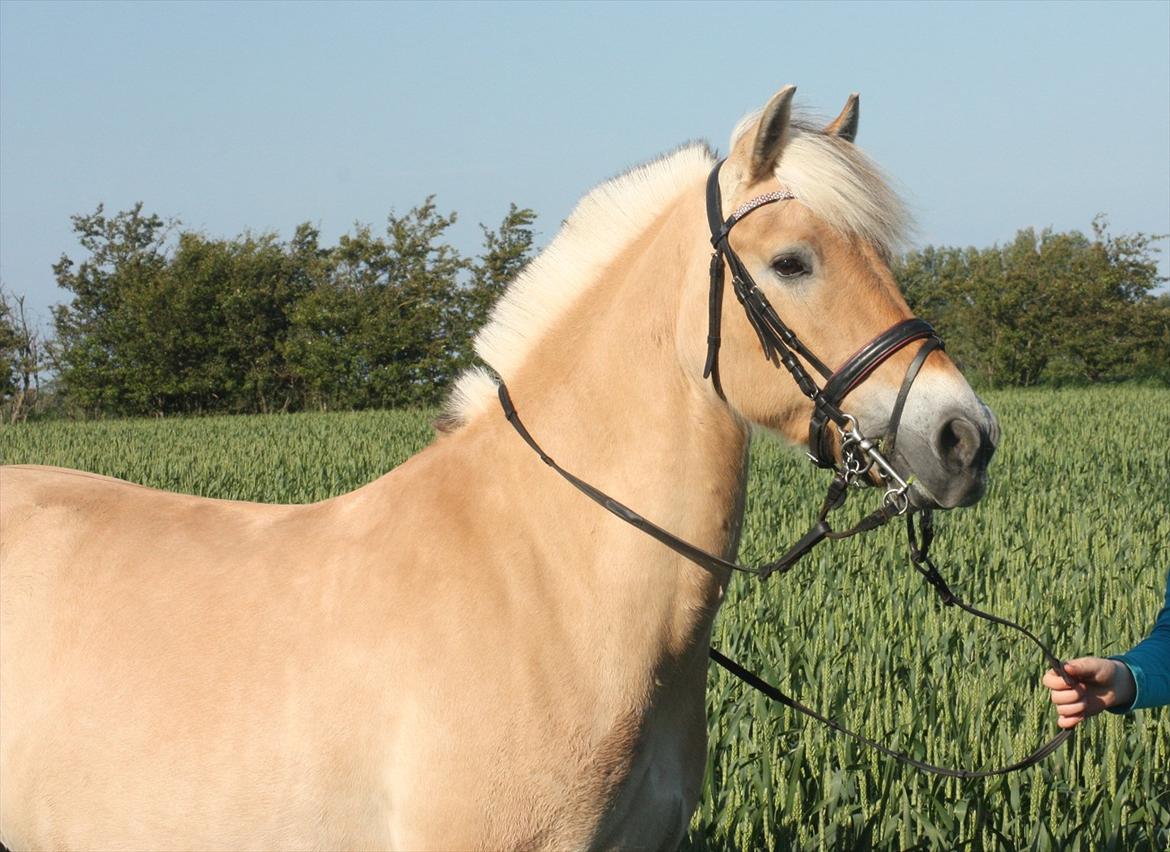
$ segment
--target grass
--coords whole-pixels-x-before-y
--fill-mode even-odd
[[[705,791],[684,847],[692,850],[797,848],[1160,849],[1170,848],[1170,727],[1165,709],[1090,720],[1066,746],[1033,770],[989,780],[942,779],[904,767],[766,700],[713,667],[708,690],[710,745]],[[989,493],[976,508],[940,516],[934,555],[957,593],[975,605],[1020,621],[1064,655],[1120,653],[1146,634],[1162,600],[1170,535],[1169,391],[1137,387],[988,393],[1005,430]],[[790,575],[760,583],[736,579],[717,623],[714,644],[781,687],[860,732],[932,762],[970,768],[1009,764],[1055,733],[1054,715],[1038,680],[1046,665],[1034,647],[1019,635],[942,606],[909,566],[898,527],[850,541],[821,546]],[[5,462],[35,462],[84,468],[167,489],[227,498],[285,502],[310,501],[353,489],[403,460],[430,440],[430,411],[19,425],[0,429],[0,452]],[[824,489],[824,475],[768,438],[755,443],[741,556],[749,564],[770,559],[804,532]]]

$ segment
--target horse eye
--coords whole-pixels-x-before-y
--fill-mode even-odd
[[[808,270],[801,258],[795,255],[785,255],[774,260],[772,264],[772,269],[780,276],[786,278],[791,278],[800,276],[808,273]]]

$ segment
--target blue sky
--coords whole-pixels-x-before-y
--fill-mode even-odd
[[[32,3],[0,0],[0,281],[48,320],[48,304],[65,300],[49,269],[62,252],[81,257],[68,217],[103,204],[112,212],[143,200],[147,209],[218,237],[274,229],[286,238],[298,222],[313,221],[330,243],[357,221],[380,225],[390,210],[404,212],[434,192],[441,209],[460,213],[451,240],[466,253],[479,247],[479,222],[495,226],[511,201],[536,209],[540,243],[548,242],[577,199],[595,183],[688,140],[703,137],[722,149],[735,122],[787,82],[798,85],[798,104],[830,118],[855,89],[863,97],[859,143],[889,172],[917,215],[919,244],[986,245],[1009,240],[1021,226],[1087,230],[1095,213],[1107,213],[1115,232],[1170,233],[1170,2],[1057,3],[527,3],[358,4],[275,3]]]

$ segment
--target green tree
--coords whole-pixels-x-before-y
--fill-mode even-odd
[[[1156,376],[1159,353],[1166,353],[1165,311],[1150,294],[1158,284],[1155,238],[1143,234],[1111,236],[1102,216],[1094,220],[1091,238],[1081,233],[1021,230],[1010,244],[986,249],[931,247],[907,255],[894,267],[911,307],[937,325],[953,358],[971,375],[984,385],[1030,385],[1042,382],[1090,382]]]
[[[1135,344],[1133,348],[1132,363],[1135,377],[1154,381],[1170,387],[1170,292],[1164,292],[1158,295],[1146,298],[1141,304],[1135,320],[1133,337]]]
[[[84,412],[120,415],[289,410],[306,407],[341,408],[434,404],[471,357],[471,339],[500,294],[531,257],[535,213],[512,205],[496,231],[483,227],[484,251],[473,261],[463,257],[445,239],[457,215],[440,213],[432,197],[403,215],[390,214],[383,234],[359,225],[332,247],[321,247],[318,230],[304,223],[287,244],[272,233],[221,239],[177,229],[138,206],[110,217],[102,209],[72,219],[86,259],[77,264],[65,254],[54,268],[59,284],[74,295],[71,303],[54,309],[57,338],[55,352],[63,394]]]
[[[41,376],[47,365],[40,329],[30,318],[25,303],[25,297],[13,295],[0,286],[0,399],[0,413],[11,422],[26,419],[43,407]]]
[[[7,402],[19,386],[20,364],[20,335],[18,331],[16,316],[6,291],[0,288],[0,399]]]
[[[461,348],[465,325],[461,317],[460,279],[469,263],[442,240],[457,214],[440,215],[432,197],[403,216],[389,215],[384,236],[375,235],[368,226],[358,226],[352,234],[342,236],[337,247],[329,253],[327,278],[297,305],[287,351],[291,368],[305,388],[311,404],[328,408],[356,408],[436,403],[457,371],[456,357]]]
[[[291,246],[283,244],[272,234],[246,235],[233,240],[211,239],[195,233],[182,233],[172,259],[149,288],[144,288],[139,308],[146,325],[135,352],[136,360],[144,369],[143,383],[150,389],[153,404],[159,411],[273,411],[298,406],[297,392],[283,355],[293,307],[311,287],[312,266],[316,261],[316,233],[302,225]]]
[[[1165,375],[1170,356],[1166,341],[1168,330],[1164,298],[1160,305],[1153,292],[1161,281],[1157,273],[1155,237],[1144,234],[1110,236],[1106,219],[1099,215],[1092,223],[1093,238],[1086,248],[1076,274],[1070,275],[1062,292],[1064,299],[1056,333],[1063,344],[1061,351],[1063,362],[1050,371],[1050,378],[1094,382],[1139,377],[1156,377],[1158,371],[1149,358],[1161,354],[1161,374]]]
[[[108,218],[100,204],[93,214],[72,216],[73,228],[89,258],[77,264],[65,254],[52,268],[59,286],[73,294],[72,302],[52,309],[56,340],[54,353],[61,391],[87,412],[140,413],[147,394],[138,377],[139,367],[134,350],[144,318],[136,304],[142,290],[149,287],[167,264],[165,245],[169,227],[158,215],[143,215],[141,202],[131,209]]]
[[[159,217],[144,215],[141,205],[108,218],[100,206],[94,214],[74,217],[74,228],[89,256],[79,265],[65,255],[54,268],[60,285],[75,294],[71,304],[55,308],[56,354],[62,392],[88,413],[151,414],[217,411],[266,411],[298,407],[301,401],[295,379],[284,358],[292,308],[315,287],[324,267],[317,231],[305,224],[299,227],[290,244],[281,243],[274,234],[244,235],[233,240],[213,239],[194,232],[181,232],[171,249],[165,241],[169,230]]]

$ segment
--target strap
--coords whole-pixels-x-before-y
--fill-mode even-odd
[[[886,755],[926,772],[943,776],[967,779],[992,777],[1027,768],[1044,759],[1073,735],[1074,729],[1066,729],[1027,756],[1007,766],[986,770],[965,770],[942,767],[919,760],[851,730],[803,704],[711,647],[709,651],[711,659],[737,678],[768,697]],[[907,516],[907,535],[912,564],[936,590],[945,606],[956,606],[975,616],[1013,629],[1023,634],[1039,647],[1051,666],[1072,686],[1073,682],[1059,658],[1033,633],[1017,623],[981,610],[968,604],[955,595],[927,555],[933,538],[933,515],[928,509],[920,513],[919,528],[916,532],[913,515]]]
[[[907,535],[911,560],[914,567],[937,592],[944,606],[956,606],[974,616],[1018,631],[1031,640],[1041,651],[1049,664],[1071,687],[1076,683],[1067,673],[1061,660],[1036,636],[1026,628],[1015,622],[979,609],[965,602],[952,591],[928,555],[929,546],[933,538],[933,513],[929,510],[924,510],[919,513],[919,530],[915,530],[914,515],[907,515]]]
[[[1005,774],[1032,766],[1042,760],[1054,751],[1073,734],[1074,729],[1067,729],[1026,757],[1007,766],[988,770],[968,770],[947,768],[921,761],[849,729],[796,700],[726,656],[712,646],[709,650],[710,658],[734,676],[771,699],[820,722],[830,728],[878,751],[923,771],[943,776],[967,779],[992,777]]]
[[[830,420],[841,425],[839,406],[843,398],[883,363],[904,347],[917,340],[935,341],[929,348],[924,344],[903,380],[890,420],[889,434],[895,432],[911,385],[930,351],[943,345],[932,325],[916,317],[896,324],[869,342],[851,356],[827,381],[816,402],[809,426],[809,440],[810,456],[819,467],[833,468],[830,433],[827,427]]]
[[[726,399],[721,383],[718,367],[718,354],[721,343],[721,317],[724,282],[724,260],[721,250],[717,246],[711,258],[708,313],[709,323],[707,342],[707,354],[704,367],[703,378],[711,378],[715,389],[720,398]],[[709,228],[712,235],[716,234],[721,228],[722,205],[718,177],[721,160],[708,175],[706,190],[706,210]]]
[[[903,410],[913,383],[926,359],[933,350],[943,348],[943,343],[939,337],[929,337],[921,346],[905,375],[897,396],[887,426],[887,443],[883,453],[892,460],[896,446],[897,434]]]
[[[723,222],[721,192],[718,180],[718,176],[725,158],[718,161],[709,174],[706,183],[706,212],[713,245],[716,237],[721,231]]]
[[[764,569],[744,567],[721,558],[677,537],[563,468],[551,457],[547,455],[531,435],[521,421],[504,383],[501,379],[498,386],[498,395],[507,420],[542,461],[593,501],[624,521],[661,542],[671,549],[698,565],[711,571],[728,570],[763,576]]]
[[[826,382],[822,393],[830,401],[837,405],[859,384],[891,356],[913,341],[928,337],[938,337],[930,323],[915,317],[896,324],[866,344],[849,358]]]
[[[843,503],[847,493],[847,480],[840,475],[833,478],[815,525],[783,555],[771,563],[758,567],[745,567],[716,556],[672,534],[563,468],[543,450],[522,423],[503,381],[499,379],[498,394],[506,419],[542,461],[584,494],[610,512],[699,566],[714,571],[722,569],[755,575],[763,579],[774,573],[785,573],[822,540],[847,537],[885,524],[899,513],[896,506],[885,503],[848,531],[834,532],[825,517]],[[714,648],[710,648],[710,657],[741,680],[773,699],[881,752],[927,772],[961,778],[979,778],[1002,774],[1031,766],[1048,755],[1073,733],[1070,728],[1024,759],[1005,768],[983,771],[953,770],[920,761],[849,730],[802,704],[723,655]],[[919,531],[915,530],[912,516],[908,516],[908,536],[911,558],[915,567],[938,591],[945,605],[956,605],[974,615],[1019,630],[1039,645],[1054,668],[1071,684],[1059,659],[1033,634],[1017,624],[974,608],[959,599],[949,588],[927,555],[933,538],[933,515],[924,510]]]
[[[819,390],[793,352],[797,353],[826,378],[832,373],[783,322],[756,285],[749,272],[729,244],[728,237],[731,228],[747,214],[766,204],[796,198],[790,191],[782,190],[763,194],[747,201],[733,212],[725,221],[722,217],[722,203],[718,177],[724,160],[720,160],[708,175],[706,187],[706,213],[714,251],[711,262],[708,312],[709,322],[704,378],[711,377],[719,395],[725,399],[718,372],[718,354],[721,343],[720,333],[725,264],[731,268],[734,291],[758,337],[766,359],[785,366],[807,397],[813,398]]]
[[[764,579],[775,573],[786,573],[816,545],[827,538],[840,538],[877,527],[896,516],[896,511],[875,524],[875,517],[888,509],[886,505],[845,533],[835,533],[825,518],[829,510],[840,505],[844,497],[843,485],[838,489],[838,479],[831,484],[824,509],[811,529],[777,559],[757,567],[743,566],[712,554],[676,536],[563,468],[542,449],[523,424],[503,381],[499,378],[498,395],[506,418],[521,437],[543,462],[596,503],[624,521],[654,538],[683,557],[710,571],[725,570],[754,575]]]
[[[719,398],[726,399],[721,383],[718,368],[718,353],[721,343],[721,317],[724,282],[724,261],[721,253],[717,251],[712,254],[710,274],[709,302],[708,306],[709,324],[707,341],[708,349],[703,374],[704,379],[710,377]]]

